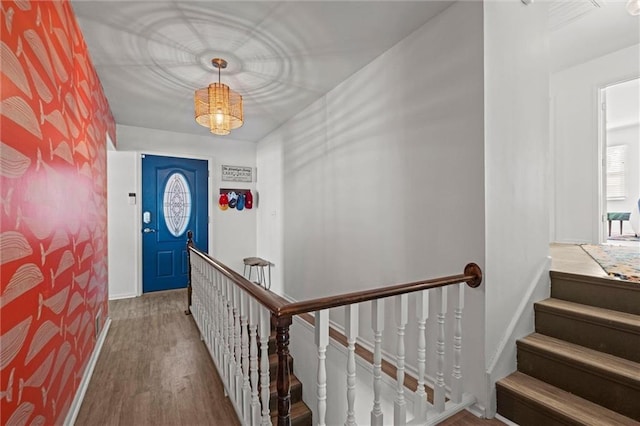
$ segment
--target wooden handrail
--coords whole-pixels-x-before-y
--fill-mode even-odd
[[[289,328],[292,323],[292,316],[353,304],[460,283],[464,282],[472,288],[478,287],[482,281],[482,270],[476,263],[470,263],[465,266],[463,274],[455,275],[361,291],[346,293],[338,295],[295,302],[290,302],[282,297],[251,282],[222,263],[212,258],[207,254],[198,250],[193,243],[191,230],[188,234],[187,250],[188,256],[195,255],[213,267],[239,287],[248,293],[259,303],[269,310],[276,327],[276,351],[278,359],[277,381],[276,385],[278,398],[278,426],[291,426],[290,407],[290,373],[288,368],[289,342]],[[187,314],[191,305],[191,261],[189,261],[188,302]]]
[[[465,282],[471,287],[478,287],[482,281],[482,270],[476,263],[470,263],[465,266],[463,274],[454,275],[402,284],[348,293],[296,302],[290,302],[274,293],[256,285],[225,265],[190,245],[188,249],[221,272],[225,276],[254,297],[257,301],[268,309],[275,318],[285,317],[358,303],[434,288]]]

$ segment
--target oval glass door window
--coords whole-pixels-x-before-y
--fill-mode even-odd
[[[191,192],[185,177],[181,174],[176,172],[171,175],[168,180],[165,187],[163,201],[164,217],[166,225],[169,231],[173,236],[178,237],[182,235],[187,228],[191,214],[192,203],[191,202]]]

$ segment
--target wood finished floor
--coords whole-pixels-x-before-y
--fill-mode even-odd
[[[79,426],[87,425],[158,426],[180,425],[191,426],[228,426],[240,424],[229,401],[224,395],[221,381],[204,345],[200,340],[197,328],[191,317],[183,314],[186,304],[186,290],[178,290],[148,294],[138,298],[118,300],[109,302],[110,315],[112,323],[75,424]],[[452,426],[489,425],[503,425],[501,421],[479,419],[466,410],[440,424]]]
[[[191,317],[184,314],[186,303],[186,291],[180,290],[149,294],[139,298],[111,301],[109,306],[112,323],[75,424],[80,425],[202,425],[223,426],[240,424],[228,399],[224,397],[222,383],[204,345],[200,340],[197,328]]]

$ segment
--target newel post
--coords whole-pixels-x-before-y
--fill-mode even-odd
[[[276,344],[278,360],[277,374],[278,414],[278,426],[291,426],[290,409],[290,375],[288,358],[289,354],[289,328],[292,323],[292,316],[286,316],[284,317],[274,318],[276,325]]]
[[[187,233],[187,245],[186,243],[187,249],[188,277],[187,286],[187,308],[184,313],[187,315],[191,315],[190,307],[192,302],[192,269],[190,259],[190,248],[193,247],[193,233],[190,229]]]

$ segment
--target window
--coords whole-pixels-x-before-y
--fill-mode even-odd
[[[625,171],[626,150],[627,146],[625,145],[607,146],[606,168],[607,190],[607,200],[620,200],[626,198]]]
[[[175,172],[168,179],[165,187],[163,199],[164,217],[166,225],[170,233],[176,237],[180,237],[185,231],[188,225],[191,214],[191,194],[188,183],[182,174]]]

